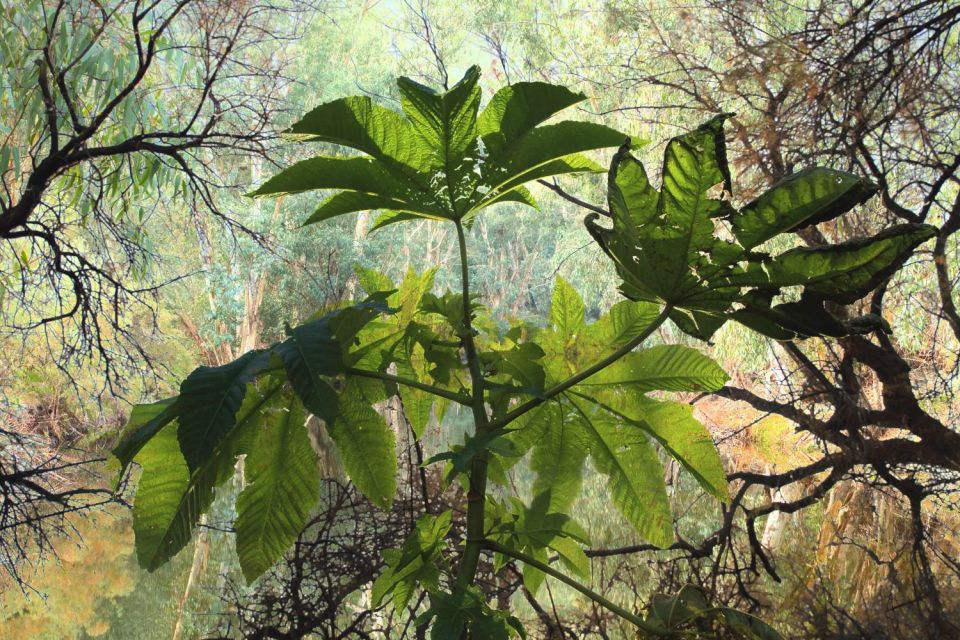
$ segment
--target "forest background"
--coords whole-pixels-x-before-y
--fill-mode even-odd
[[[590,96],[576,114],[651,142],[639,154],[654,166],[666,140],[717,113],[733,112],[728,140],[737,198],[744,201],[795,170],[814,164],[854,171],[877,182],[882,192],[854,213],[802,235],[810,245],[857,238],[900,221],[928,221],[940,230],[876,295],[855,307],[880,314],[892,327],[890,338],[777,342],[728,322],[714,338],[709,352],[733,378],[723,393],[688,398],[720,447],[731,479],[751,489],[749,506],[720,513],[676,466],[667,465],[681,542],[663,553],[642,546],[604,501],[604,483],[590,475],[575,514],[591,533],[593,583],[639,603],[693,581],[719,601],[756,612],[791,637],[954,637],[960,595],[955,494],[958,464],[950,448],[957,415],[959,317],[956,310],[960,88],[959,9],[950,2],[641,2],[459,2],[185,2],[149,75],[118,103],[96,143],[104,149],[188,116],[192,97],[218,137],[195,147],[167,139],[95,158],[51,179],[33,236],[0,223],[5,245],[0,261],[0,383],[3,392],[2,545],[5,584],[0,615],[4,638],[267,636],[278,624],[332,638],[417,632],[369,605],[363,589],[381,568],[378,550],[401,542],[410,521],[401,510],[380,516],[336,481],[325,485],[326,508],[292,559],[250,592],[242,584],[231,547],[229,501],[217,505],[194,544],[154,574],[137,569],[128,512],[111,494],[103,459],[135,403],[167,396],[197,364],[219,364],[270,341],[325,306],[359,295],[365,270],[380,269],[395,282],[433,266],[455,265],[452,230],[426,222],[374,231],[370,213],[300,229],[317,202],[312,196],[253,202],[242,195],[301,153],[277,134],[315,104],[357,93],[395,104],[394,78],[402,74],[436,87],[453,84],[471,64],[480,64],[485,96],[503,85],[530,79],[563,84]],[[557,275],[581,291],[588,320],[618,301],[615,276],[580,222],[605,200],[603,177],[591,176],[535,186],[541,213],[505,203],[476,222],[472,270],[476,291],[495,314],[546,324]],[[45,105],[45,52],[77,56],[83,25],[98,25],[94,2],[3,4],[3,176],[10,209],[52,143]],[[616,623],[560,585],[549,583],[534,597],[516,584],[507,596],[538,638],[622,637]],[[121,33],[82,54],[93,86],[68,88],[93,104],[135,75],[131,41]],[[439,441],[460,439],[463,421],[454,412],[430,434]],[[45,31],[56,5],[72,16],[75,33]],[[668,326],[656,338],[668,343],[690,340]],[[434,286],[444,289],[454,269],[440,268]],[[934,422],[927,431],[909,431],[922,414]],[[365,525],[344,534],[342,513]],[[336,538],[339,553],[310,542]],[[400,495],[417,491],[412,472]],[[119,2],[118,15],[138,5]],[[42,491],[19,484],[25,475]]]

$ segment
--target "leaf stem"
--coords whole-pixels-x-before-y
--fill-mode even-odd
[[[484,518],[487,477],[488,454],[486,450],[480,450],[472,459],[469,474],[469,487],[467,496],[466,541],[457,576],[457,591],[463,591],[473,583],[479,563],[484,532]],[[472,383],[471,404],[475,427],[475,434],[481,435],[490,429],[484,399],[484,379],[474,339],[466,241],[463,226],[460,220],[455,220],[460,258],[463,305],[463,343]]]
[[[395,383],[417,389],[452,401],[465,406],[471,406],[471,398],[466,395],[447,390],[411,379],[382,372],[359,369],[350,367],[346,371],[347,374],[362,377],[377,379]]]
[[[599,372],[612,364],[641,344],[661,325],[667,320],[674,307],[670,304],[666,304],[655,320],[640,334],[606,357],[547,390],[543,394],[520,405],[499,419],[492,421],[489,425],[491,429],[501,428],[509,424],[521,416]]]
[[[667,631],[645,621],[638,615],[616,604],[570,577],[529,555],[509,548],[491,540],[484,540],[481,544],[487,550],[505,555],[537,569],[559,580],[582,594],[597,604],[603,607],[647,633],[659,636],[668,635]]]

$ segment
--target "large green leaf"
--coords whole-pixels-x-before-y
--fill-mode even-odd
[[[721,115],[695,130],[669,141],[665,154],[661,192],[654,190],[641,163],[630,154],[629,144],[622,145],[610,166],[608,190],[612,229],[599,224],[600,216],[592,213],[585,221],[588,230],[614,263],[621,280],[620,290],[629,300],[670,303],[670,318],[682,332],[706,341],[730,318],[778,340],[820,335],[838,336],[884,328],[882,319],[867,316],[850,320],[833,317],[824,302],[850,303],[862,297],[902,266],[919,244],[936,234],[928,225],[900,225],[870,238],[816,248],[796,248],[774,257],[750,251],[759,244],[787,232],[835,218],[868,199],[877,190],[873,184],[851,174],[827,169],[810,169],[786,178],[738,212],[730,204],[730,178],[726,163]],[[730,220],[737,241],[731,241],[719,220]],[[799,304],[791,287],[801,288]]]
[[[608,178],[608,200],[613,216],[615,228],[618,232],[630,234],[635,240],[636,229],[643,226],[656,216],[659,194],[650,183],[643,165],[630,154],[630,144],[623,144],[613,158]]]
[[[423,146],[411,144],[411,138],[414,134],[413,128],[399,113],[374,103],[368,96],[359,96],[339,99],[316,107],[290,128],[287,133],[304,139],[328,142],[353,148],[363,152],[384,163],[386,167],[403,176],[418,180],[424,180],[429,160]]]
[[[598,173],[603,171],[602,167],[592,160],[579,154],[573,154],[546,162],[515,175],[505,178],[501,173],[498,178],[504,181],[481,197],[478,190],[479,200],[473,204],[464,219],[470,219],[478,211],[496,202],[503,201],[504,194],[515,192],[519,186],[532,181],[556,176],[583,173]]]
[[[380,163],[370,158],[358,157],[337,157],[317,156],[293,164],[268,180],[249,195],[256,196],[273,196],[298,193],[320,189],[339,189],[379,195],[405,201],[416,192],[397,179]]]
[[[631,352],[608,368],[586,380],[582,386],[603,386],[616,385],[629,387],[633,391],[642,393],[655,390],[674,391],[717,391],[730,379],[726,373],[710,358],[695,349],[681,345],[658,345],[643,350]]]
[[[336,445],[348,476],[360,491],[375,504],[384,508],[390,506],[396,491],[396,480],[397,466],[395,450],[395,435],[383,418],[372,406],[371,395],[364,380],[350,377],[345,388],[340,395],[338,412],[335,419],[328,426],[328,433]]]
[[[864,202],[877,192],[877,186],[867,180],[846,172],[825,168],[807,168],[783,179],[746,206],[732,218],[733,231],[743,248],[750,249],[781,233],[830,220]]]
[[[551,412],[553,418],[545,422],[545,428],[540,434],[533,446],[530,467],[537,475],[532,490],[534,496],[547,496],[548,511],[554,513],[565,513],[573,503],[579,493],[582,482],[583,467],[590,441],[575,415],[571,417],[569,408],[558,404],[556,410]]]
[[[529,190],[522,186],[518,186],[506,191],[501,191],[499,195],[496,195],[485,201],[487,206],[503,202],[514,202],[526,205],[538,210],[540,210],[540,206],[533,197]],[[566,171],[564,173],[574,173],[576,172]]]
[[[467,209],[478,178],[475,168],[479,164],[476,124],[481,95],[478,85],[479,68],[474,66],[469,69],[460,82],[446,92],[438,93],[407,78],[398,79],[402,107],[423,146],[432,156],[432,166],[437,172],[430,178],[447,199],[447,218],[459,219]]]
[[[619,145],[625,139],[623,134],[603,125],[585,122],[564,121],[555,124],[540,126],[526,134],[512,146],[511,153],[500,162],[493,166],[491,171],[484,177],[484,183],[493,190],[500,191],[507,185],[511,185],[516,178],[530,174],[539,178],[546,176],[535,172],[538,168],[560,159],[587,151]]]
[[[431,416],[436,397],[424,391],[411,387],[402,387],[399,391],[404,412],[416,437],[420,439],[425,432]],[[429,382],[429,364],[426,360],[423,348],[420,344],[413,344],[406,349],[404,354],[396,359],[397,375],[422,382]]]
[[[517,419],[511,426],[513,430],[507,437],[511,441],[518,457],[508,459],[504,461],[507,466],[518,461],[519,457],[530,451],[547,433],[551,424],[561,421],[564,415],[559,402],[551,401],[542,404]]]
[[[269,364],[269,353],[264,351],[251,351],[232,362],[218,367],[200,367],[192,372],[181,384],[179,400],[179,426],[177,433],[183,455],[191,471],[198,468],[206,461],[235,425],[237,412],[243,401],[248,383]]]
[[[481,96],[478,84],[480,72],[476,65],[467,70],[462,79],[448,91],[439,93],[408,78],[400,77],[397,82],[400,92],[403,110],[425,147],[434,152],[435,168],[448,167],[452,164],[460,162],[477,137],[477,116]]]
[[[650,242],[644,244],[644,249],[652,253],[659,276],[658,294],[669,303],[680,299],[703,286],[690,267],[702,263],[702,252],[712,249],[715,243],[713,218],[726,214],[730,208],[724,201],[708,197],[708,191],[720,184],[729,192],[731,179],[726,161],[723,127],[725,116],[718,116],[692,132],[675,138],[670,141],[665,152],[661,192],[656,217],[651,223],[649,234]]]
[[[387,196],[353,191],[345,191],[333,195],[323,202],[304,223],[304,225],[312,224],[337,217],[345,214],[361,211],[385,209],[396,210],[403,210],[408,207],[407,203]]]
[[[728,503],[729,499],[727,476],[716,446],[709,432],[704,425],[694,418],[692,406],[675,402],[660,402],[645,397],[632,395],[623,399],[622,406],[626,417],[653,436],[673,458],[695,477],[703,489],[718,499]]]
[[[588,441],[590,457],[598,471],[607,476],[609,480],[608,488],[613,503],[642,537],[658,547],[670,546],[674,539],[671,510],[663,477],[663,469],[655,451],[643,432],[629,425],[620,424],[604,412],[580,401],[572,401],[578,416],[578,422]]]
[[[332,422],[337,414],[337,395],[324,377],[337,375],[346,369],[341,343],[335,336],[328,316],[312,322],[289,330],[289,338],[275,348],[275,352],[280,356],[291,384],[308,410],[328,423]]]
[[[479,69],[473,66],[455,86],[439,93],[408,78],[397,79],[403,115],[374,103],[367,97],[345,98],[318,106],[287,132],[304,141],[319,140],[348,147],[369,155],[365,158],[316,157],[294,164],[266,182],[250,195],[279,195],[320,189],[353,192],[329,196],[306,222],[311,223],[358,211],[383,210],[372,228],[376,230],[398,222],[421,219],[470,221],[479,210],[496,203],[509,201],[538,206],[522,185],[537,179],[573,173],[603,171],[598,165],[578,153],[620,144],[625,136],[599,124],[568,122],[538,127],[547,117],[585,98],[564,88],[540,83],[523,83],[501,89],[478,118],[481,93],[478,85]]]
[[[625,345],[645,331],[656,319],[660,311],[659,307],[655,304],[647,302],[637,302],[630,300],[621,300],[612,306],[608,312],[588,328],[588,334],[600,344],[614,349]]]
[[[494,154],[502,154],[514,143],[538,125],[556,113],[586,99],[585,95],[573,92],[564,87],[538,82],[522,82],[500,89],[492,98],[480,116],[478,122],[478,131],[488,151]]]
[[[160,430],[142,449],[136,459],[142,470],[133,509],[133,521],[136,551],[140,565],[153,571],[185,546],[200,515],[199,508],[191,509],[189,513],[179,508],[188,490],[190,483],[190,472],[180,451],[177,436],[177,423],[172,423]],[[209,502],[205,498],[203,506],[208,506]]]
[[[237,552],[244,575],[248,582],[252,582],[279,560],[306,525],[310,512],[320,498],[318,461],[305,428],[305,414],[294,396],[289,394],[282,406],[275,407],[247,454],[244,468],[247,485],[236,501],[237,515],[235,523]]]
[[[233,474],[236,457],[248,451],[251,437],[262,422],[264,408],[277,396],[279,385],[274,383],[261,392],[248,393],[237,415],[237,424],[226,439],[222,440],[199,467],[191,471],[181,453],[177,433],[179,425],[175,422],[166,426],[145,445],[135,459],[143,469],[134,503],[133,516],[137,556],[141,566],[153,571],[171,558],[187,544],[200,517],[212,504],[215,489]]]

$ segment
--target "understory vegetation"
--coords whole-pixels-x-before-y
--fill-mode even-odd
[[[0,7],[0,181],[0,586],[0,636],[14,638],[802,638],[960,638],[960,550],[958,542],[960,314],[957,309],[960,209],[960,8],[951,2],[674,2],[350,3],[333,0],[27,1]]]

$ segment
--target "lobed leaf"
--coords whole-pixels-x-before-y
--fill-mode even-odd
[[[768,267],[770,283],[780,287],[795,285],[803,285],[805,291],[835,302],[851,303],[863,297],[900,268],[920,244],[937,235],[937,229],[929,225],[913,224],[903,224],[889,228],[870,238],[819,248],[799,248],[788,251],[774,258]]]
[[[801,228],[833,219],[869,199],[878,191],[878,187],[869,181],[847,172],[824,168],[816,167],[802,170],[778,182],[732,217],[733,232],[740,244],[746,249],[750,249],[784,232],[795,231]]]

